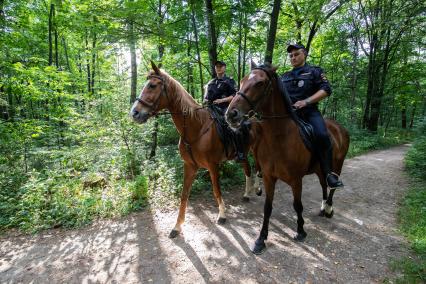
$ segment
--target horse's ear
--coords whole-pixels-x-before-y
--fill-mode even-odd
[[[160,70],[159,69],[153,61],[151,59],[151,66],[154,71],[156,74],[160,74]]]
[[[251,59],[251,70],[257,67],[256,63]]]

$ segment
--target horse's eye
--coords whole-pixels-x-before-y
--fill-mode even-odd
[[[260,81],[256,83],[255,86],[255,87],[259,87],[263,85],[265,83],[262,81]]]
[[[153,89],[157,86],[154,84],[150,83],[148,86],[149,89]]]

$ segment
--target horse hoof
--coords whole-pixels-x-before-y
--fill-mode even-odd
[[[255,245],[253,249],[252,248],[252,253],[256,255],[260,255],[264,253],[266,249],[266,247],[265,243],[259,244],[255,243]]]
[[[220,217],[217,221],[217,223],[222,225],[226,223],[226,218],[224,218]]]
[[[176,230],[173,229],[170,233],[169,236],[169,238],[174,238],[178,236],[180,232]]]
[[[322,217],[326,216],[325,215],[325,210],[320,210],[319,214],[318,215]]]
[[[297,241],[302,242],[304,241],[307,235],[307,233],[305,232],[301,233],[297,233],[296,237],[295,235],[293,239]]]
[[[262,195],[262,191],[260,188],[256,193],[257,196],[261,196]]]
[[[250,198],[245,196],[244,196],[242,200],[244,202],[249,202],[250,200]]]
[[[330,213],[326,213],[325,211],[325,217],[330,218],[332,218],[334,214],[334,210],[333,209]]]

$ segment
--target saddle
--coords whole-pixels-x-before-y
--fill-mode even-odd
[[[299,133],[305,145],[310,152],[314,152],[314,147],[315,143],[314,142],[315,138],[314,131],[312,125],[302,119],[296,112],[292,105],[291,101],[282,81],[279,78],[277,81],[279,90],[282,97],[285,105],[290,116],[295,122],[298,127]]]

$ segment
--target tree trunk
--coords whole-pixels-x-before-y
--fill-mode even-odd
[[[52,36],[53,30],[53,26],[54,8],[54,4],[50,4],[50,9],[48,21],[48,32],[49,50],[49,55],[48,64],[51,65],[53,64],[53,34]]]
[[[207,12],[207,16],[208,38],[208,51],[210,63],[211,71],[210,69],[211,76],[213,79],[216,75],[215,70],[215,63],[217,60],[217,37],[214,19],[213,14],[213,7],[212,0],[205,0],[205,4]]]
[[[59,69],[59,60],[58,43],[58,35],[56,19],[56,13],[54,8],[53,13],[53,22],[54,36],[55,54],[55,58],[56,68]]]
[[[197,56],[198,65],[199,69],[200,83],[200,94],[201,98],[203,98],[204,88],[203,76],[202,67],[201,57],[200,53],[199,42],[198,30],[196,24],[195,15],[194,4],[194,0],[190,1],[191,9],[191,19],[195,40],[195,44]]]
[[[413,107],[411,114],[409,128],[411,129],[413,128],[415,115],[416,109],[416,103]]]
[[[244,36],[243,53],[243,57],[242,72],[242,76],[244,76],[245,72],[246,63],[246,59],[247,43],[247,13],[245,13],[244,16],[244,24],[245,22],[244,29]]]
[[[129,44],[131,59],[131,81],[130,100],[130,104],[131,104],[136,100],[137,86],[137,71],[136,50],[136,42],[134,30],[134,24],[132,19],[130,19],[129,28]]]
[[[272,63],[273,53],[276,35],[277,25],[279,14],[281,4],[281,0],[274,0],[273,8],[271,16],[269,29],[267,41],[267,45],[265,54],[265,58],[264,62],[267,63]]]
[[[4,0],[0,0],[0,26],[2,30],[3,30],[5,22],[4,6]]]
[[[95,84],[96,66],[96,57],[97,51],[96,53],[97,36],[96,32],[93,32],[92,45],[92,53],[91,66],[92,70],[90,91],[92,96],[96,95],[95,94]]]
[[[158,134],[159,126],[158,119],[155,119],[154,124],[152,135],[152,142],[151,149],[149,157],[149,159],[153,159],[156,155],[156,151],[158,143]],[[162,0],[160,0],[159,3],[158,15],[159,21],[158,20],[159,30],[162,31],[162,27],[164,18],[162,10]],[[162,37],[161,31],[160,33],[158,48],[159,59],[160,63],[164,54],[164,46],[162,43]]]
[[[66,42],[64,37],[62,37],[62,43],[64,48],[64,52],[67,66],[67,70],[70,72],[71,72],[71,68],[70,66],[68,52]]]
[[[407,127],[407,111],[406,106],[403,106],[403,107],[401,111],[401,127],[404,129],[408,128]]]
[[[243,39],[242,38],[243,20],[243,13],[244,12],[240,11],[239,16],[239,22],[238,41],[238,49],[237,68],[237,87],[239,90],[241,78],[241,63],[242,43]]]
[[[91,93],[91,77],[90,62],[88,56],[88,33],[86,28],[85,35],[85,40],[86,60],[87,81],[88,85],[87,84],[88,89],[88,93]]]
[[[354,48],[352,56],[353,58],[351,80],[350,91],[351,89],[350,114],[350,119],[353,126],[356,122],[356,91],[358,80],[357,73],[358,57],[359,49],[357,36],[354,31],[352,35],[353,42],[354,44]]]

